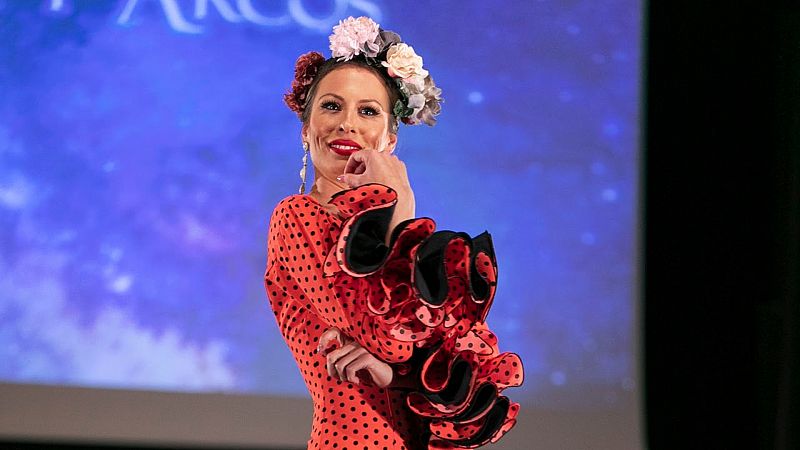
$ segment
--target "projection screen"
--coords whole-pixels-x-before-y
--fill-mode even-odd
[[[435,218],[440,229],[492,233],[499,264],[499,286],[488,323],[499,336],[502,351],[519,352],[525,364],[525,386],[506,392],[524,406],[518,425],[496,448],[640,448],[638,295],[639,142],[642,4],[637,0],[547,1],[227,0],[0,1],[0,271],[0,439],[81,442],[304,447],[310,431],[310,401],[298,369],[278,331],[263,288],[268,222],[273,205],[298,189],[302,154],[299,121],[282,103],[298,55],[314,49],[328,55],[327,38],[333,25],[347,16],[368,15],[412,44],[444,94],[443,110],[436,127],[401,127],[397,155],[406,162],[417,202],[417,215]]]

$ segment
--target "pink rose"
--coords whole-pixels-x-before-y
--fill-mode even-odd
[[[368,57],[376,57],[380,48],[378,40],[380,30],[378,24],[369,18],[364,16],[357,18],[349,17],[339,22],[339,24],[333,28],[333,34],[329,37],[332,56],[341,60],[349,60],[362,53]]]

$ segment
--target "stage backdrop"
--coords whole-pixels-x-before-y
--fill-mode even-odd
[[[507,392],[527,410],[614,414],[637,407],[637,232],[641,6],[639,0],[526,1],[244,0],[0,0],[0,380],[9,386],[36,384],[119,389],[307,397],[305,385],[277,328],[262,285],[269,215],[278,200],[297,191],[302,157],[299,120],[282,103],[298,55],[314,49],[328,55],[327,36],[340,18],[367,14],[411,43],[440,87],[445,101],[437,127],[400,127],[397,155],[406,162],[416,195],[418,215],[433,217],[441,229],[493,233],[499,265],[499,288],[488,322],[500,337],[501,350],[519,352],[525,364],[525,387]]]

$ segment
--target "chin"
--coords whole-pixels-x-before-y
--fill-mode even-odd
[[[343,174],[346,166],[346,160],[342,160],[339,164],[334,163],[332,164],[327,164],[323,167],[314,166],[315,173],[319,174],[325,178],[335,181],[336,177]]]

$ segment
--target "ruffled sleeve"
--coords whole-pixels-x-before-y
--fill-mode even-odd
[[[295,195],[285,199],[276,206],[270,221],[267,268],[265,275],[265,283],[279,327],[284,337],[291,338],[302,310],[311,311],[326,327],[337,327],[377,357],[389,363],[402,363],[408,361],[414,351],[411,343],[391,339],[382,323],[382,319],[366,310],[360,300],[366,295],[363,289],[369,286],[354,278],[328,276],[328,270],[335,261],[335,255],[342,231],[342,223],[320,208],[315,210],[307,196]],[[372,234],[378,231],[365,221],[360,232],[353,235],[355,244],[354,254],[364,250],[363,245],[372,245],[371,251],[380,251],[379,245],[387,248],[380,239]],[[389,208],[382,211],[391,219],[397,196],[381,185],[380,193],[371,195],[365,202]],[[403,375],[411,371],[407,364],[399,364],[395,366],[396,374]],[[338,197],[353,192],[344,190]]]
[[[393,230],[387,246],[385,239],[397,199],[396,193],[386,186],[370,184],[336,194],[331,201],[339,210],[344,220],[333,246],[324,259],[324,277],[331,280],[335,294],[342,302],[344,318],[341,328],[379,358],[409,370],[412,356],[422,354],[423,358],[415,357],[413,362],[422,361],[413,373],[417,378],[417,388],[407,395],[408,407],[429,426],[431,434],[429,449],[475,448],[490,442],[495,442],[515,424],[519,405],[500,394],[505,388],[522,385],[524,374],[520,357],[513,353],[500,353],[495,335],[486,326],[485,320],[494,297],[497,282],[497,267],[491,237],[487,231],[473,238],[463,232],[437,231],[431,218],[414,218],[401,223]]]

